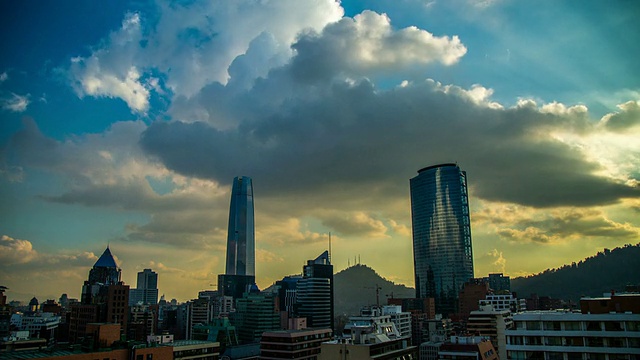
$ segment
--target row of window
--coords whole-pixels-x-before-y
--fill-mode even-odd
[[[589,331],[640,331],[640,321],[606,321],[602,322],[598,321],[566,321],[562,322],[556,321],[516,321],[516,329],[537,330],[560,331],[580,331],[584,330]]]
[[[639,355],[621,354],[612,354],[590,353],[572,353],[533,351],[508,351],[508,358],[512,360],[637,360]]]
[[[595,337],[577,337],[563,336],[553,337],[531,336],[508,336],[507,341],[509,345],[555,346],[594,347],[640,348],[640,338],[625,338],[617,337],[613,338]]]

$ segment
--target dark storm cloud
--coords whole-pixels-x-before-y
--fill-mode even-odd
[[[356,83],[336,82],[314,92],[322,92],[322,97],[298,92],[296,101],[283,102],[277,113],[269,109],[262,120],[259,113],[253,113],[253,120],[242,122],[236,129],[218,130],[204,123],[156,122],[143,133],[140,144],[148,153],[155,156],[170,168],[185,175],[213,179],[225,183],[240,174],[253,176],[264,193],[282,195],[293,193],[336,191],[364,196],[373,189],[385,188],[387,192],[381,196],[406,196],[407,179],[415,175],[417,169],[434,163],[456,161],[467,171],[475,195],[490,200],[511,202],[537,207],[546,207],[566,205],[581,206],[616,203],[620,198],[640,196],[639,190],[593,174],[599,167],[594,163],[588,162],[579,151],[547,135],[553,129],[577,128],[587,132],[589,124],[574,115],[541,113],[538,109],[527,106],[507,109],[493,108],[477,101],[463,89],[443,87],[430,81],[384,91],[377,89],[367,80]]]

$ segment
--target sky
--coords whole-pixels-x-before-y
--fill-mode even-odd
[[[216,288],[217,274],[224,273],[226,236],[231,184],[235,176],[250,176],[254,183],[257,283],[262,289],[287,275],[300,273],[304,264],[326,250],[331,232],[334,271],[343,270],[357,259],[393,282],[414,286],[409,181],[423,167],[453,161],[468,173],[475,277],[498,271],[515,278],[578,261],[605,249],[640,242],[640,32],[638,1],[502,0],[288,0],[85,2],[30,0],[0,2],[0,234],[0,285],[6,286],[9,299],[58,299],[63,292],[77,298],[90,268],[108,245],[122,270],[122,280],[134,288],[137,272],[149,267],[159,274],[159,293],[182,302],[196,297],[199,290]]]

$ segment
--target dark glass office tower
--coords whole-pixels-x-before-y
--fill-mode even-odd
[[[434,297],[436,306],[436,312],[446,315],[456,312],[457,295],[464,283],[474,276],[466,173],[455,164],[442,164],[424,168],[418,171],[418,175],[410,180],[415,279],[416,297],[421,298]]]
[[[234,178],[231,197],[228,230],[227,252],[226,263],[226,275],[255,275],[255,240],[253,191],[251,178],[244,176]]]
[[[328,251],[325,251],[314,260],[308,260],[306,265],[303,268],[303,278],[298,281],[297,288],[297,294],[299,306],[298,313],[301,317],[306,317],[308,326],[312,328],[329,328],[333,329],[334,323],[334,297],[333,270]]]
[[[226,273],[218,275],[218,290],[220,296],[231,296],[235,299],[242,298],[244,293],[248,291],[255,282],[255,240],[254,217],[253,186],[251,178],[244,176],[234,178],[231,196],[228,229],[226,264]]]

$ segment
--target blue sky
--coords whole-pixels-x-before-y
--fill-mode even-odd
[[[109,243],[123,270],[123,279],[134,287],[135,272],[151,267],[160,274],[160,292],[183,301],[210,285],[223,268],[230,183],[235,175],[252,176],[256,194],[258,281],[261,288],[288,274],[299,272],[303,263],[325,250],[329,231],[333,234],[334,264],[338,271],[357,255],[384,276],[409,285],[413,284],[408,181],[421,167],[455,160],[469,175],[476,277],[499,271],[517,277],[582,259],[601,249],[639,242],[640,116],[640,33],[636,25],[640,7],[635,1],[598,2],[489,0],[421,1],[299,1],[137,2],[82,3],[43,1],[5,2],[1,4],[0,113],[0,281],[14,298],[77,296],[89,268]]]

